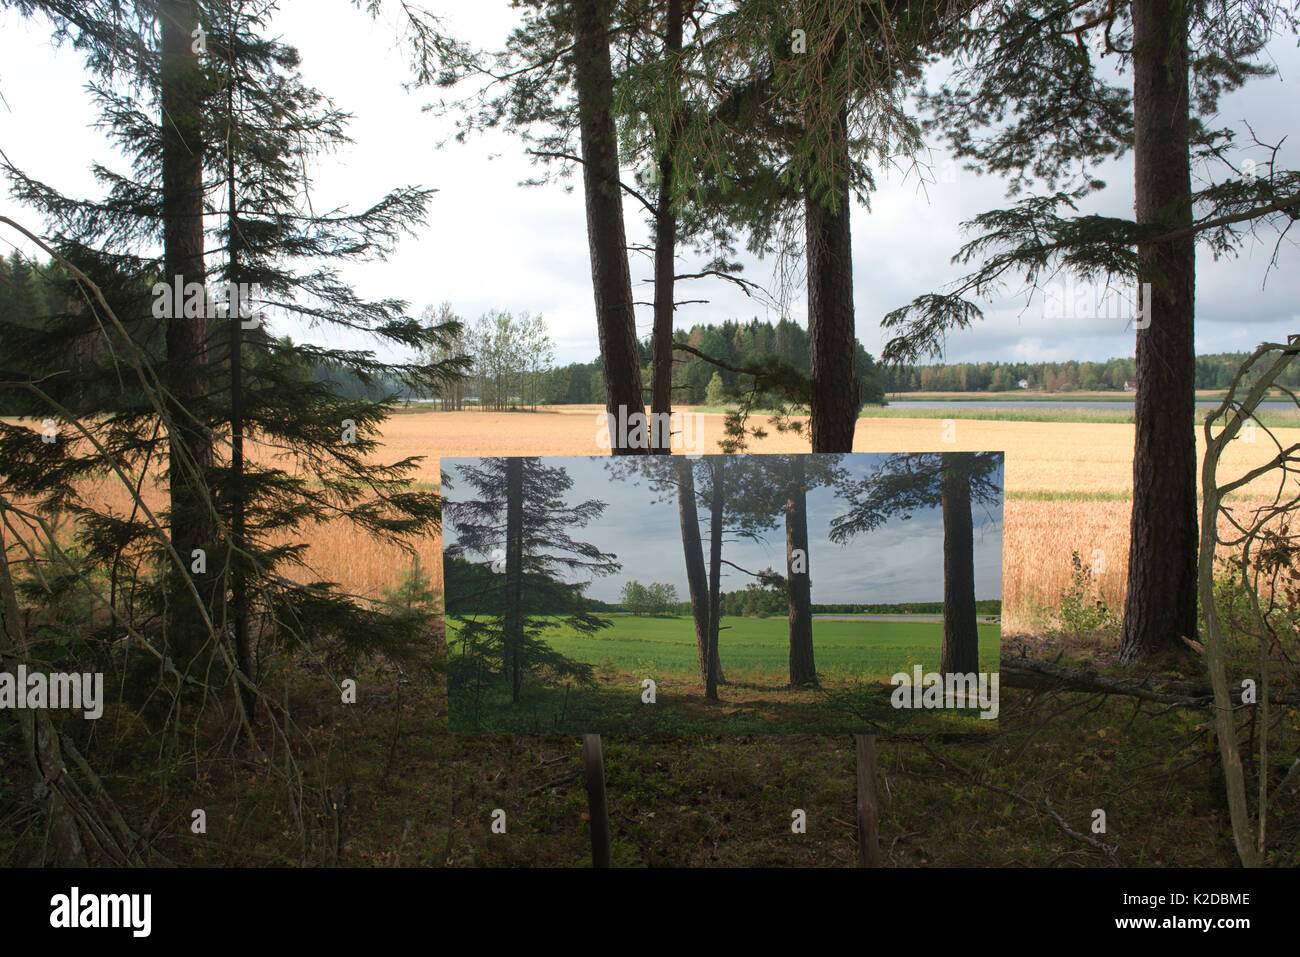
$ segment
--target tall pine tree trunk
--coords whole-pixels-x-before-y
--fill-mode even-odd
[[[212,464],[212,446],[206,432],[190,418],[206,385],[206,318],[175,316],[167,320],[165,339],[170,396],[166,407],[172,425],[168,437],[168,463],[171,541],[186,568],[172,570],[169,589],[172,615],[166,638],[178,666],[184,668],[199,649],[207,633],[190,594],[187,577],[194,549],[212,549],[216,533],[203,489],[205,474]],[[203,204],[202,73],[191,35],[197,27],[196,10],[192,0],[161,0],[158,10],[161,38],[161,159],[163,218],[163,272],[167,283],[205,283]],[[213,592],[212,581],[200,578],[194,582],[209,609]]]
[[[1194,336],[1195,241],[1191,237],[1138,247],[1139,304],[1144,284],[1150,283],[1149,310],[1137,332],[1134,477],[1128,580],[1121,640],[1121,661],[1132,662],[1163,649],[1179,647],[1180,636],[1195,637],[1197,627],[1196,562],[1198,543],[1194,401],[1195,367]],[[1132,6],[1134,42],[1135,197],[1137,222],[1176,229],[1192,224],[1189,142],[1188,61],[1185,6],[1178,0],[1135,0]]]
[[[944,573],[942,673],[970,674],[978,671],[978,638],[974,576],[973,535],[970,488],[969,459],[966,453],[942,453],[941,506],[944,531],[943,558]]]
[[[795,454],[792,458],[791,480],[788,486],[785,508],[786,540],[786,573],[789,627],[789,683],[796,687],[817,684],[813,644],[806,497],[805,466],[803,457]]]
[[[675,115],[669,118],[665,136],[665,146],[658,165],[660,178],[655,217],[655,291],[654,298],[652,412],[666,416],[671,413],[672,399],[674,294],[675,258],[677,218],[672,206],[673,153],[677,136],[677,119]],[[683,0],[668,0],[666,14],[666,32],[665,53],[671,59],[681,52],[683,34]],[[653,451],[668,453],[671,447],[671,437],[665,429]],[[675,86],[678,82],[675,64],[671,81]]]
[[[810,187],[804,187],[811,398],[811,437],[813,452],[851,452],[858,410],[860,387],[854,371],[855,333],[850,222],[850,198],[847,180],[848,150],[846,110],[841,110],[835,125],[834,154],[830,159],[833,185],[829,195],[819,195]]]
[[[522,653],[523,631],[522,596],[523,561],[523,459],[509,456],[506,461],[507,495],[507,515],[505,573],[506,603],[505,626],[505,663],[510,677],[512,702],[519,703],[522,684]]]
[[[724,487],[726,460],[721,456],[714,456],[710,463],[713,475],[710,516],[709,609],[709,667],[706,674],[705,695],[708,700],[718,700],[718,670],[715,663],[719,660],[721,558],[725,491]]]
[[[699,528],[693,465],[685,456],[677,458],[678,498],[679,514],[691,608],[697,644],[697,657],[701,683],[707,686],[710,656],[712,656],[714,673],[719,684],[724,681],[716,647],[712,646],[710,638],[710,593]]]
[[[608,412],[617,418],[622,407],[626,419],[645,412],[623,215],[617,137],[612,112],[613,82],[608,43],[608,0],[572,0],[575,39],[574,78],[577,96],[588,235],[596,314]],[[642,453],[647,450],[623,448],[616,429],[610,429],[614,454]]]

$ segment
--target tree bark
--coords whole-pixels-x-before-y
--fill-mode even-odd
[[[785,504],[787,589],[789,624],[789,679],[792,686],[807,686],[817,684],[812,633],[812,618],[810,594],[810,576],[804,459],[799,454],[792,457],[791,479],[787,489],[787,499]]]
[[[507,492],[507,518],[505,572],[506,578],[505,653],[506,665],[510,675],[512,702],[519,703],[522,684],[522,645],[523,641],[522,600],[523,534],[523,459],[509,456],[506,460]]]
[[[710,463],[713,473],[710,522],[709,607],[709,667],[706,674],[705,695],[708,700],[718,700],[718,670],[715,665],[719,658],[721,554],[725,497],[724,483],[727,460],[721,456],[713,456]]]
[[[679,516],[692,614],[697,644],[697,658],[701,683],[707,686],[710,657],[710,593],[700,534],[693,465],[687,457],[678,457],[677,465]],[[718,682],[724,681],[716,649],[712,647],[713,666]]]
[[[850,200],[846,174],[836,180],[832,201],[814,194],[810,188],[805,188],[805,211],[811,401],[811,435],[813,452],[851,452],[859,407],[860,386],[854,371],[855,337],[850,221]],[[841,110],[837,127],[834,163],[847,166],[847,113]]]
[[[606,0],[573,0],[575,43],[575,75],[590,256],[596,314],[608,413],[617,418],[622,407],[626,419],[645,412],[623,215],[617,137],[612,113],[613,81],[608,44],[608,6]],[[610,429],[613,454],[639,454],[648,450],[625,447],[616,429]]]
[[[677,116],[669,117],[665,137],[665,147],[658,164],[660,177],[655,218],[655,272],[653,349],[652,412],[666,416],[671,414],[672,398],[675,251],[677,227],[677,218],[672,205],[673,154],[677,136]],[[683,35],[683,0],[667,0],[665,53],[670,59],[681,52]],[[671,448],[671,436],[665,433],[652,451],[669,454]],[[675,65],[671,82],[678,83]]]
[[[1180,647],[1180,638],[1197,634],[1196,560],[1198,543],[1196,484],[1194,306],[1195,250],[1192,236],[1138,247],[1139,304],[1144,285],[1150,283],[1149,310],[1137,329],[1134,480],[1128,577],[1121,641],[1121,662],[1130,663],[1162,650]],[[1192,224],[1189,140],[1188,61],[1185,9],[1176,0],[1135,0],[1133,5],[1136,222],[1140,224],[1159,223],[1171,229]]]
[[[203,429],[190,419],[205,388],[207,318],[176,315],[167,320],[165,339],[170,397],[166,405],[170,423],[168,438],[168,470],[171,539],[184,567],[171,572],[171,626],[165,636],[177,665],[183,670],[198,652],[208,634],[188,589],[192,550],[212,548],[217,535],[204,491],[205,474],[212,464],[212,443]],[[170,284],[205,283],[203,204],[202,73],[191,35],[198,23],[192,0],[161,0],[158,12],[161,37],[161,103],[163,114],[160,118],[164,279]],[[213,579],[199,579],[195,583],[209,610],[215,593]]]
[[[970,674],[978,671],[978,637],[974,574],[973,539],[969,469],[967,453],[942,453],[941,506],[944,531],[944,576],[942,674]]]

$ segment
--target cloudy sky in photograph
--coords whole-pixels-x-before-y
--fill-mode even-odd
[[[840,545],[829,541],[830,522],[848,510],[833,488],[822,487],[808,491],[809,568],[813,603],[876,603],[938,601],[943,600],[942,513],[938,507],[913,510],[908,518],[894,517],[879,528]],[[583,528],[569,529],[570,536],[613,554],[623,566],[617,573],[593,579],[585,594],[599,600],[616,602],[626,581],[672,583],[681,601],[689,598],[676,496],[651,491],[646,483],[617,476],[611,468],[624,465],[606,457],[543,457],[544,465],[564,467],[574,484],[563,496],[568,506],[595,499],[608,504],[602,515]],[[1003,508],[1000,502],[973,507],[977,599],[1001,598]],[[724,535],[723,558],[751,571],[773,570],[785,574],[785,533],[783,519],[779,519],[755,541]],[[844,456],[839,465],[855,479],[870,477],[888,456],[871,452]],[[442,459],[441,468],[452,478],[449,503],[474,495],[472,487],[459,479],[458,465],[480,463],[479,459]],[[754,579],[723,565],[722,591],[743,590]],[[706,562],[709,548],[707,508],[701,502],[700,517]],[[444,547],[458,542],[453,522],[444,527]],[[999,488],[1003,487],[1002,467],[990,478]],[[488,561],[487,556],[469,556],[472,561]]]
[[[405,298],[415,311],[446,300],[466,319],[492,308],[544,313],[561,362],[590,360],[598,355],[581,189],[567,191],[562,183],[526,188],[518,183],[537,174],[518,139],[497,131],[442,145],[454,130],[452,118],[423,110],[440,92],[405,89],[412,76],[395,11],[374,20],[343,0],[284,0],[273,22],[280,36],[300,49],[303,77],[355,116],[348,130],[355,144],[316,163],[314,208],[363,207],[393,186],[415,184],[437,188],[428,221],[386,261],[346,269],[364,296]],[[884,339],[877,325],[885,312],[957,279],[962,270],[948,261],[966,237],[960,224],[980,212],[1007,205],[1002,181],[958,168],[936,149],[926,185],[917,175],[883,171],[869,210],[855,206],[853,223],[854,285],[858,338],[877,356]],[[127,163],[107,142],[84,88],[88,78],[75,50],[51,48],[47,23],[0,12],[0,147],[14,165],[70,195],[96,196],[92,162],[125,171]],[[1296,330],[1300,285],[1295,245],[1285,241],[1277,268],[1267,272],[1275,236],[1268,232],[1233,259],[1200,255],[1197,279],[1197,352],[1239,351]],[[985,320],[948,340],[949,360],[1019,360],[1100,359],[1133,355],[1134,333],[1128,318],[1045,320],[1043,298],[1010,295],[984,304]],[[1222,99],[1218,124],[1240,128],[1247,119],[1261,140],[1275,143],[1296,127],[1300,57],[1293,40],[1275,42],[1269,52],[1279,74]],[[498,46],[516,17],[504,0],[451,3],[429,2],[457,35],[483,46]],[[711,300],[679,309],[677,325],[780,316],[720,281],[696,282],[684,298]],[[1087,201],[1086,212],[1132,216],[1131,155],[1102,170],[1109,187]],[[632,243],[648,237],[642,209],[629,198],[625,210]],[[14,203],[0,194],[0,212],[42,231],[37,214]],[[749,279],[770,284],[773,263],[746,259]],[[33,248],[11,231],[0,231],[0,252]],[[317,333],[281,320],[275,331],[311,340]],[[649,260],[632,259],[633,282],[650,277]],[[1285,168],[1297,166],[1295,144],[1288,142],[1278,157]],[[789,306],[792,319],[805,321],[802,291]],[[638,332],[649,334],[651,314],[644,306],[638,312]]]

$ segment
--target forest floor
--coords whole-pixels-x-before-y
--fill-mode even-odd
[[[771,681],[732,680],[721,684],[717,701],[708,699],[698,678],[670,681],[658,686],[654,702],[643,699],[639,673],[601,668],[594,686],[526,687],[516,704],[501,687],[476,697],[473,687],[451,693],[452,731],[612,733],[625,734],[809,734],[868,733],[881,729],[920,732],[982,733],[992,728],[992,721],[980,718],[977,706],[936,710],[896,710],[890,702],[894,687],[883,682],[822,680],[819,688],[793,688]]]
[[[309,800],[320,812],[306,817],[304,843],[282,782],[268,769],[212,766],[172,796],[171,839],[161,842],[180,863],[223,865],[263,863],[395,866],[587,866],[590,853],[578,735],[461,734],[448,732],[446,699],[438,679],[405,684],[391,668],[360,675],[358,704],[341,707],[335,686],[299,675],[285,686],[296,719],[316,749],[302,760]],[[1166,709],[1115,696],[1003,688],[998,730],[986,735],[883,736],[878,739],[882,853],[887,866],[1229,866],[1235,863],[1213,739],[1203,711]],[[856,858],[854,746],[851,736],[608,735],[603,741],[616,866],[851,866]],[[1278,799],[1270,826],[1274,865],[1300,865],[1300,787]],[[1300,716],[1293,711],[1278,724],[1273,753],[1293,756],[1300,741]],[[185,833],[191,807],[207,808],[208,832],[201,840]],[[1009,636],[1012,645],[1031,642],[1038,653],[1066,648],[1047,639]],[[156,798],[116,778],[124,800]],[[794,810],[807,813],[807,833],[791,832]],[[504,811],[505,834],[491,829],[497,811]],[[1099,810],[1105,813],[1105,833],[1091,831]],[[1092,841],[1067,834],[1063,823]]]

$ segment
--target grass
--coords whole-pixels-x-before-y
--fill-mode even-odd
[[[906,408],[902,405],[881,407],[867,406],[859,418],[916,419],[952,419],[1015,422],[1100,423],[1132,424],[1134,420],[1132,411],[1125,412],[1103,409],[1062,408],[1058,409],[1006,409]]]
[[[919,663],[929,670],[938,669],[943,627],[937,622],[853,621],[814,621],[814,635],[819,673],[840,674],[887,680],[891,675]],[[697,667],[692,619],[673,617],[656,618],[613,615],[611,627],[586,637],[566,628],[553,631],[547,639],[561,654],[597,665],[608,660],[617,668],[642,668],[645,677],[695,674]],[[788,619],[723,617],[719,640],[719,654],[726,674],[743,675],[746,681],[777,682],[785,680],[788,670]],[[996,662],[999,632],[995,624],[980,627],[981,651],[991,662]]]
[[[886,399],[891,402],[925,401],[976,402],[1041,402],[1094,401],[1099,402],[1132,403],[1135,394],[1107,391],[1046,392],[1019,390],[1015,391],[987,393],[973,392],[906,392],[887,394]]]
[[[820,689],[788,688],[788,625],[786,619],[725,618],[720,640],[720,657],[726,682],[717,701],[706,700],[699,680],[693,624],[689,618],[644,618],[614,615],[611,627],[589,637],[559,624],[544,639],[564,656],[595,666],[595,687],[528,680],[520,702],[513,704],[501,686],[456,689],[451,703],[454,730],[509,731],[593,731],[633,733],[827,733],[868,731],[875,725],[932,730],[989,730],[994,723],[974,713],[896,710],[889,704],[890,676],[919,664],[927,673],[939,669],[943,627],[940,622],[815,621],[814,634]],[[981,670],[996,672],[999,648],[998,625],[981,625],[980,630]],[[649,678],[657,683],[655,704],[642,702],[642,681]],[[456,654],[455,622],[450,626],[450,654]]]
[[[321,752],[303,765],[307,781],[332,789],[333,812],[311,823],[310,857],[304,861],[291,825],[293,809],[259,771],[203,766],[197,784],[174,795],[171,851],[177,863],[228,866],[272,863],[359,866],[590,866],[590,846],[578,739],[572,734],[512,735],[448,733],[446,695],[439,687],[402,687],[392,673],[358,673],[363,703],[352,708],[340,706],[334,685],[302,676],[290,680],[282,692]],[[943,766],[917,741],[880,738],[878,763],[882,851],[887,867],[1235,866],[1216,749],[1203,712],[1144,707],[1133,699],[1003,688],[997,733],[928,740],[929,749],[971,775]],[[615,865],[661,867],[852,867],[856,859],[854,741],[847,735],[691,735],[607,735],[604,750]],[[1270,818],[1274,866],[1299,866],[1300,792],[1291,790]],[[980,784],[980,780],[1050,805],[1072,829],[1088,834],[1093,808],[1107,811],[1105,842],[1118,848],[1115,860],[1067,835],[1051,816]],[[1300,741],[1300,721],[1284,719],[1276,743],[1280,769]],[[127,804],[140,786],[139,771],[124,770],[109,781]],[[201,840],[188,838],[189,809],[208,808],[209,833]],[[491,813],[499,807],[508,813],[507,834],[491,833]],[[790,833],[791,810],[807,812],[807,834]],[[116,710],[101,722],[101,734],[112,731]],[[1052,648],[1035,648],[1035,657],[1055,658]]]
[[[1074,490],[1068,491],[1060,491],[1049,489],[1024,489],[1005,492],[1005,500],[1010,501],[1039,502],[1122,502],[1129,503],[1132,499],[1132,492],[1127,490],[1106,489],[1093,491]]]
[[[1133,423],[1133,413],[1106,409],[1045,408],[1041,409],[1003,409],[907,408],[905,400],[895,405],[866,405],[859,413],[858,420],[877,419],[920,419],[931,420],[954,419],[1001,421]],[[720,406],[694,406],[689,410],[693,413],[722,416],[735,411],[736,407]],[[773,414],[773,410],[750,410],[750,424],[762,424]],[[956,404],[994,401],[993,399],[965,400],[932,399],[926,401],[950,401]],[[1047,400],[1041,400],[1046,405],[1052,404]]]

